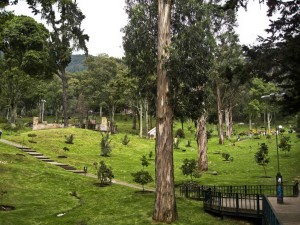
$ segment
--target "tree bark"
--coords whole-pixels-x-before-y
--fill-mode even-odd
[[[201,171],[207,171],[208,169],[207,147],[207,132],[206,125],[207,115],[204,111],[203,115],[200,116],[197,121],[197,137],[198,155],[198,170]]]
[[[143,136],[143,109],[142,100],[140,100],[139,103],[139,109],[138,107],[139,111],[139,137],[142,138]]]
[[[59,77],[61,78],[62,82],[62,86],[63,108],[63,115],[64,123],[64,127],[68,127],[69,122],[68,121],[68,95],[67,91],[68,87],[67,79],[64,68],[60,72]]]
[[[219,144],[224,144],[224,138],[222,126],[223,122],[223,121],[222,104],[220,90],[219,84],[217,82],[216,85],[217,101],[218,120],[218,132],[219,140]]]
[[[155,204],[152,218],[156,221],[160,222],[171,223],[178,218],[175,195],[174,180],[173,149],[173,133],[172,129],[173,119],[173,113],[170,98],[170,88],[169,79],[166,68],[164,66],[164,62],[169,56],[168,47],[171,43],[170,32],[170,25],[172,1],[170,0],[158,0],[158,54],[157,77],[157,88],[156,111],[157,120],[156,125],[156,149],[155,166],[156,181]]]
[[[226,132],[226,137],[229,138],[230,138],[231,134],[230,133],[230,121],[229,108],[225,108],[225,118]]]

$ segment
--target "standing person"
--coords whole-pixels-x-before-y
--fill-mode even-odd
[[[2,135],[2,130],[0,128],[0,140]]]

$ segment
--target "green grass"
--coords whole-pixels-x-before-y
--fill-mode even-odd
[[[91,225],[122,224],[161,224],[153,222],[151,218],[154,201],[154,193],[142,194],[133,189],[113,184],[113,185],[100,188],[95,185],[96,181],[95,179],[67,172],[57,167],[39,161],[28,155],[24,156],[15,155],[21,152],[15,148],[0,143],[0,166],[1,178],[0,187],[7,192],[1,200],[3,205],[12,205],[17,208],[12,211],[0,211],[0,224],[11,225],[32,225],[39,224],[48,225],[87,224]],[[206,213],[203,210],[201,202],[193,201],[181,197],[177,197],[177,203],[180,219],[174,223],[175,225],[198,224],[200,220],[202,224],[226,225],[237,224],[247,224],[246,222],[229,219],[221,220]],[[62,213],[65,214],[60,217],[56,216]],[[76,197],[70,193],[76,192]]]
[[[0,187],[8,191],[3,197],[3,203],[15,206],[17,210],[6,212],[0,212],[0,224],[96,224],[153,224],[151,217],[154,201],[154,194],[139,194],[133,189],[117,185],[101,188],[95,186],[96,179],[90,178],[67,172],[60,168],[39,161],[28,155],[24,157],[16,155],[21,150],[4,145],[0,143],[0,170],[1,174]],[[147,169],[154,178],[155,164],[154,166],[155,141],[139,137],[130,132],[131,121],[124,118],[118,124],[120,133],[110,136],[113,149],[110,157],[100,157],[100,147],[101,135],[97,132],[88,130],[71,128],[63,129],[18,132],[18,133],[4,131],[3,138],[17,142],[25,146],[30,147],[59,162],[66,163],[79,169],[88,166],[88,173],[97,174],[92,163],[104,160],[106,164],[112,167],[116,180],[133,183],[131,173],[142,169],[140,158],[144,155],[148,156],[151,150],[154,155]],[[196,180],[199,184],[208,185],[228,185],[275,184],[275,178],[277,171],[276,145],[274,135],[269,141],[263,136],[258,139],[248,139],[242,136],[242,141],[235,142],[235,146],[231,146],[231,141],[235,141],[235,137],[226,141],[224,145],[217,145],[218,138],[214,136],[209,140],[208,150],[209,170]],[[243,221],[235,221],[228,219],[222,221],[204,212],[202,208],[202,202],[192,201],[178,196],[177,201],[180,219],[175,224],[202,224],[243,224]],[[185,126],[185,139],[181,139],[180,149],[174,150],[174,162],[175,180],[176,186],[190,179],[182,175],[180,168],[184,158],[197,159],[197,149],[194,137],[194,130],[188,132],[187,125],[194,125],[189,121]],[[291,184],[300,174],[300,140],[292,133],[292,150],[286,155],[280,151],[280,168],[285,184]],[[271,161],[267,167],[267,174],[272,178],[261,178],[264,174],[263,168],[255,163],[254,155],[263,141],[269,146],[269,156]],[[229,163],[224,161],[221,154],[216,153],[228,152],[235,159]],[[69,136],[75,134],[74,144],[66,144],[65,135]],[[126,133],[131,141],[126,146],[121,143]],[[28,134],[37,134],[33,140],[37,143],[32,143]],[[180,123],[175,123],[174,131],[181,127]],[[185,147],[187,140],[191,141],[192,147]],[[216,135],[215,125],[211,127],[214,135]],[[246,127],[236,127],[237,130],[246,130]],[[79,199],[69,193],[76,192]],[[68,147],[70,151],[64,152],[63,147]],[[57,158],[61,155],[67,155],[67,158]],[[60,213],[67,213],[63,216],[56,217]],[[154,187],[154,181],[147,186]],[[219,175],[211,175],[214,170]]]

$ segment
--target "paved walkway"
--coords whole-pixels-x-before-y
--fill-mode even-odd
[[[28,154],[34,157],[39,160],[43,161],[43,162],[51,164],[62,168],[70,172],[83,175],[97,179],[97,176],[93,174],[89,173],[86,173],[82,170],[78,170],[74,167],[69,165],[57,162],[42,154],[38,152],[23,145],[10,141],[4,139],[0,139],[0,143],[1,142],[8,145],[13,146],[19,149],[23,152]],[[116,180],[112,180],[112,183],[136,189],[138,189],[142,190],[142,187],[137,185],[132,184]],[[146,191],[150,191],[154,192],[156,190],[153,188],[147,188],[143,189]]]
[[[283,204],[278,204],[277,202],[277,198],[275,197],[268,197],[269,202],[270,202],[272,207],[275,211],[279,219],[283,225],[300,225],[300,196],[296,197],[285,197],[283,200]]]

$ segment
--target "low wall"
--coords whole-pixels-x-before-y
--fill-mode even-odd
[[[63,128],[64,126],[63,124],[49,123],[51,124],[45,123],[39,123],[37,124],[33,124],[33,130],[39,130],[52,129]]]

